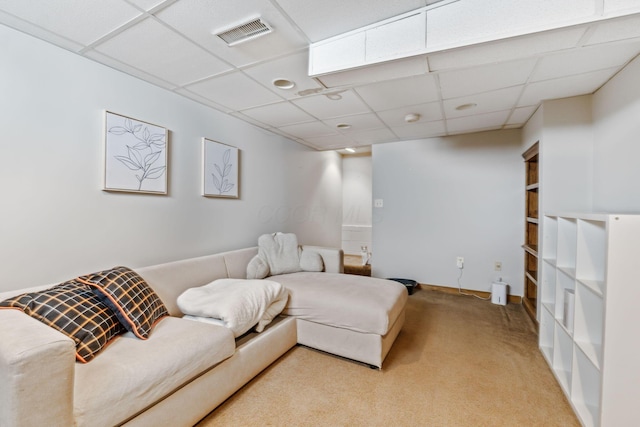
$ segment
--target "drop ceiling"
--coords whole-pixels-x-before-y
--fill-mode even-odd
[[[520,128],[525,124],[543,100],[592,94],[640,53],[640,0],[438,0],[100,0],[1,0],[0,23],[29,34],[318,150],[368,147],[372,144],[498,129]],[[441,19],[426,21],[426,40],[434,46],[421,53],[318,75],[309,76],[309,47],[419,9],[431,11]],[[264,36],[230,47],[214,34],[259,17],[274,30]],[[291,89],[280,89],[272,84],[278,78],[296,83]],[[546,25],[533,25],[528,16],[540,16]],[[405,115],[419,114],[418,121],[406,123]],[[445,37],[448,33],[455,34],[455,43]],[[524,5],[536,5],[529,11]],[[501,31],[508,27],[518,31]],[[518,2],[522,7],[511,9]]]

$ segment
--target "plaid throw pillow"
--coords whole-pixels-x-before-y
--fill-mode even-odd
[[[168,311],[159,297],[140,275],[127,267],[119,266],[111,269],[79,277],[77,280],[91,287],[98,297],[113,310],[124,327],[142,339],[147,339],[155,323],[163,317],[168,315]]]
[[[42,291],[23,294],[0,302],[0,308],[12,308],[21,310],[26,314],[67,335],[74,340],[76,348],[76,359],[83,363],[89,362],[103,348],[119,334],[126,331],[119,322],[114,312],[99,299],[87,285],[71,280]]]

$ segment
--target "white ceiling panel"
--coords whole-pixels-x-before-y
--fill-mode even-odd
[[[432,50],[445,49],[475,43],[479,40],[486,41],[512,36],[522,35],[534,30],[546,30],[568,22],[578,22],[594,15],[595,11],[595,4],[593,0],[535,0],[492,0],[490,7],[484,0],[464,0],[439,8],[428,11],[427,16],[427,49]]]
[[[522,107],[514,109],[514,110],[508,120],[507,125],[517,125],[521,126],[526,123],[533,114],[537,110],[538,106],[531,106],[527,107]]]
[[[447,99],[519,85],[526,83],[537,61],[536,57],[523,60],[484,66],[453,71],[443,72],[439,74],[439,80],[443,98]]]
[[[237,111],[282,101],[282,99],[269,90],[240,72],[236,72],[227,75],[216,77],[187,86],[186,89],[227,107],[232,110]]]
[[[396,141],[398,137],[390,130],[385,128],[383,129],[379,129],[365,130],[361,132],[355,132],[348,135],[359,145],[365,145],[381,143],[386,142]]]
[[[640,41],[633,43],[623,43],[602,45],[568,51],[547,56],[541,59],[535,71],[532,75],[530,81],[534,82],[605,69],[623,65],[632,57],[634,57],[640,53]]]
[[[434,121],[432,122],[406,124],[403,126],[392,127],[392,131],[400,138],[404,139],[411,138],[420,138],[433,137],[445,135],[446,131],[444,121]]]
[[[356,89],[357,93],[362,97],[365,102],[375,110],[385,110],[392,109],[408,105],[414,105],[427,103],[438,100],[438,93],[434,77],[430,75],[413,77],[367,85]]]
[[[532,35],[456,49],[440,53],[436,53],[428,55],[429,69],[433,71],[470,67],[502,62],[531,57],[541,54],[568,49],[576,46],[586,31],[582,26],[565,30],[553,31]]]
[[[447,128],[448,132],[453,134],[470,132],[472,129],[476,131],[498,129],[505,123],[509,115],[510,111],[501,111],[497,112],[482,114],[447,120]]]
[[[146,11],[150,11],[151,9],[160,8],[159,6],[163,7],[163,8],[168,6],[174,3],[179,0],[129,0],[127,1]]]
[[[341,135],[331,135],[329,136],[311,137],[306,139],[312,146],[320,150],[326,150],[342,148],[355,146],[355,141],[347,136]]]
[[[208,50],[237,67],[245,66],[294,52],[308,47],[308,43],[280,12],[267,0],[244,0],[240,1],[222,0],[181,0],[156,14],[156,16]],[[214,34],[222,30],[245,23],[259,17],[264,20],[275,30],[271,33],[247,42],[230,47]]]
[[[384,124],[375,114],[371,113],[369,114],[365,114],[350,116],[346,116],[338,118],[324,120],[325,124],[341,133],[346,134],[358,132],[370,129],[378,129],[386,127]],[[347,124],[352,127],[343,130],[336,127],[340,124]]]
[[[320,122],[314,122],[310,123],[305,123],[286,126],[278,128],[282,131],[286,133],[303,139],[323,136],[334,135],[338,134],[335,130]]]
[[[371,111],[353,92],[349,90],[335,94],[342,99],[333,100],[324,95],[317,95],[300,98],[292,101],[295,104],[316,118],[323,120],[338,117],[356,114],[367,113]]]
[[[627,10],[633,10],[637,11],[639,4],[638,0],[604,0],[604,13],[609,14],[615,12]]]
[[[246,68],[244,72],[276,93],[284,98],[291,99],[299,97],[298,92],[311,89],[320,89],[323,87],[313,79],[308,76],[308,49],[298,53]],[[280,89],[273,86],[273,81],[277,79],[286,79],[295,83],[294,87],[290,89]]]
[[[511,109],[515,105],[521,94],[524,86],[516,86],[508,88],[502,89],[494,91],[446,100],[443,102],[445,117],[448,119]],[[457,110],[456,107],[466,104],[477,104],[475,108]]]
[[[529,106],[536,105],[544,100],[569,97],[593,93],[616,72],[619,68],[614,68],[584,74],[528,84],[518,103],[518,106]]]
[[[636,38],[640,37],[640,16],[636,16],[620,18],[613,20],[600,23],[595,29],[588,40],[587,45],[607,43],[614,41]]]
[[[406,114],[420,114],[420,122],[427,122],[440,120],[444,119],[440,102],[431,102],[433,103],[422,104],[378,112],[377,114],[384,123],[390,127],[397,127],[406,125],[405,118]]]
[[[154,20],[150,18],[96,46],[95,50],[118,60],[129,64],[148,73],[178,85],[182,85],[230,70],[230,67],[207,52]]]
[[[179,87],[174,83],[172,83],[138,69],[126,63],[124,63],[94,50],[91,50],[85,53],[86,58],[87,57],[121,71],[166,89],[173,90]]]
[[[122,0],[104,0],[97,2],[82,0],[46,1],[3,0],[0,4],[1,9],[24,20],[83,45],[88,45],[142,14],[143,13]]]
[[[339,0],[322,0],[322,7],[319,7],[317,0],[272,0],[280,6],[296,23],[309,38],[309,42],[316,42],[386,19],[426,6],[428,2],[424,0],[351,0],[347,1]]]
[[[297,123],[313,121],[315,119],[291,103],[285,102],[281,102],[276,104],[272,104],[260,107],[244,110],[241,113],[245,115],[265,124],[275,127],[281,127],[283,126]]]
[[[374,65],[363,68],[330,74],[319,77],[319,79],[326,87],[337,87],[351,85],[358,85],[383,81],[405,77],[415,76],[424,74],[428,72],[426,59],[423,57],[413,57]]]

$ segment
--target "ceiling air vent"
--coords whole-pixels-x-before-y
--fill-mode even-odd
[[[214,34],[219,37],[229,46],[233,46],[256,38],[270,33],[274,30],[266,23],[259,18],[243,24]]]

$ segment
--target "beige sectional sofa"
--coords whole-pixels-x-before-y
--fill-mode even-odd
[[[321,254],[325,272],[299,272],[267,277],[284,285],[291,292],[284,312],[261,333],[248,333],[236,339],[226,327],[182,319],[176,300],[188,288],[198,287],[220,278],[246,278],[247,264],[258,253],[258,248],[250,248],[135,269],[161,298],[171,315],[158,322],[147,340],[139,340],[129,332],[118,337],[94,359],[85,364],[75,362],[74,342],[66,336],[17,310],[0,310],[0,418],[2,426],[118,426],[192,426],[264,369],[294,346],[300,344],[380,368],[403,324],[407,292],[404,286],[393,281],[343,274],[342,250],[315,247],[303,247]],[[0,293],[0,300],[25,292],[47,287],[40,287]]]

